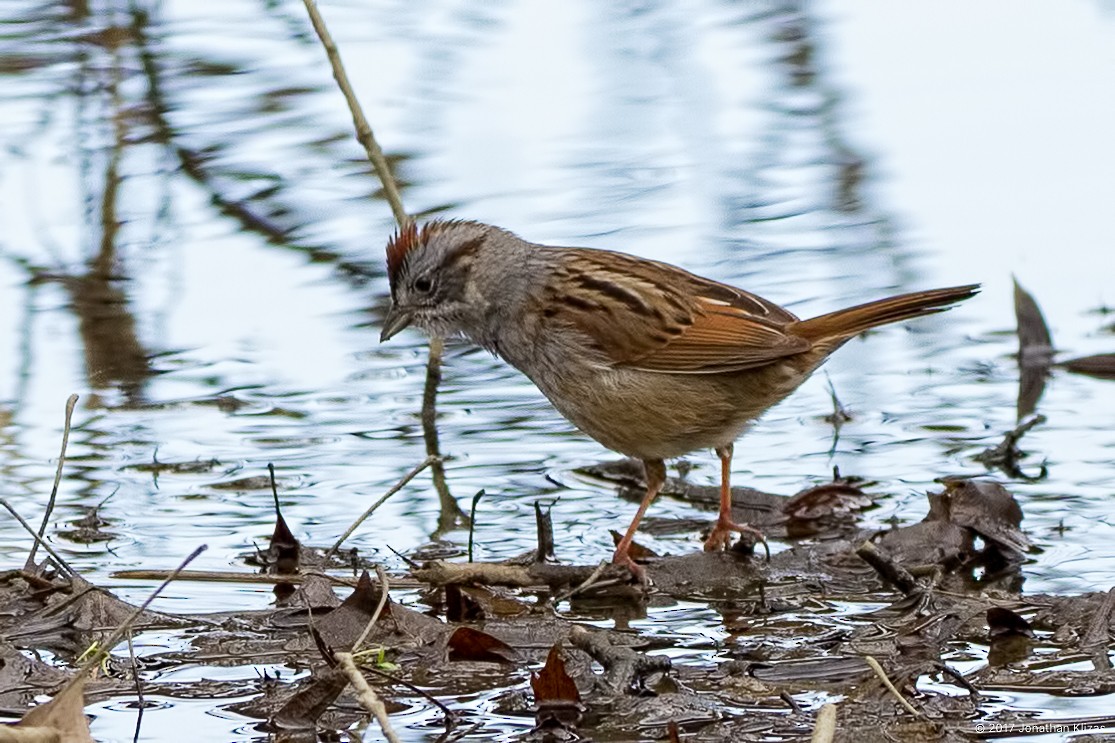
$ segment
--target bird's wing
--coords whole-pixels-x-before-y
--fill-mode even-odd
[[[547,282],[540,306],[546,321],[562,323],[583,333],[587,342],[606,359],[616,366],[666,373],[716,373],[754,368],[810,349],[811,343],[784,330],[799,318],[779,306],[750,293],[697,276],[670,265],[612,252],[579,249],[563,251],[558,267]]]

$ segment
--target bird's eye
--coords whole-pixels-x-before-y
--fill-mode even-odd
[[[433,280],[428,276],[420,276],[413,283],[413,288],[417,291],[423,293],[429,293],[433,287]]]

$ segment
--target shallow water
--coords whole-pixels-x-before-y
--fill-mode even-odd
[[[972,457],[1014,427],[1017,384],[1010,275],[1035,294],[1065,355],[1113,352],[1110,174],[1115,171],[1115,5],[1082,0],[1021,10],[1007,2],[883,8],[874,3],[734,3],[696,3],[344,3],[323,6],[379,141],[397,169],[408,210],[492,221],[538,241],[622,249],[744,286],[807,315],[893,292],[979,280],[985,292],[953,312],[853,342],[737,445],[735,482],[787,494],[840,472],[871,478],[885,495],[867,523],[920,520],[935,477],[986,472]],[[200,542],[210,546],[195,567],[227,569],[269,536],[273,519],[267,490],[226,487],[275,464],[286,518],[309,544],[330,544],[361,509],[425,456],[418,418],[426,346],[414,332],[378,344],[378,320],[386,303],[381,251],[394,223],[351,133],[351,122],[300,4],[229,1],[94,5],[86,15],[64,6],[0,3],[0,470],[5,498],[36,523],[50,493],[66,396],[81,393],[53,526],[56,532],[98,502],[114,539],[84,546],[56,534],[51,543],[87,578],[138,601],[153,585],[110,580],[110,572],[129,567],[171,567]],[[552,499],[560,558],[592,562],[610,553],[607,526],[624,527],[635,507],[573,469],[612,456],[564,422],[525,379],[485,353],[456,344],[449,351],[438,410],[450,485],[462,507],[482,487],[476,557],[497,560],[533,547],[532,503]],[[1022,501],[1028,532],[1041,549],[1025,567],[1026,591],[1073,592],[1109,588],[1115,569],[1110,499],[1115,489],[1115,386],[1056,371],[1037,409],[1049,420],[1023,438],[1027,472],[1048,466],[1044,481],[1008,483]],[[350,543],[389,564],[432,539],[439,510],[427,476],[421,476],[360,529]],[[198,611],[267,606],[271,592],[234,586],[175,583],[156,608]],[[215,704],[170,700],[174,720],[148,719],[145,735],[203,717],[215,736],[247,740],[255,734]],[[718,617],[676,609],[651,616],[664,631],[720,637]],[[0,521],[0,552],[21,563],[30,541],[15,523]],[[114,723],[107,704],[93,731],[106,738],[130,738],[131,716]],[[717,471],[711,452],[691,455],[692,478],[712,482]],[[833,438],[829,382],[853,417]],[[674,551],[696,549],[696,537],[646,537],[649,546]],[[664,499],[653,514],[691,517],[694,508]],[[154,471],[147,464],[211,462],[193,472]],[[461,551],[468,535],[456,530],[441,537]],[[111,265],[112,280],[95,280],[97,265]],[[437,737],[415,722],[414,741]]]

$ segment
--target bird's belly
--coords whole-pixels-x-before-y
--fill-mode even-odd
[[[608,448],[626,455],[643,459],[663,459],[677,457],[698,449],[720,447],[734,442],[751,422],[794,390],[804,377],[789,364],[776,363],[761,368],[728,374],[698,375],[663,374],[623,369],[597,369],[590,375],[569,375],[541,378],[533,380],[561,413],[582,431]]]

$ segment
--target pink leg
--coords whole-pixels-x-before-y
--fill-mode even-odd
[[[758,541],[766,545],[766,540],[760,531],[746,524],[738,524],[732,521],[732,508],[730,484],[730,469],[734,446],[730,444],[724,447],[717,448],[716,452],[721,462],[721,477],[720,502],[718,518],[716,523],[704,544],[704,550],[711,551],[726,549],[731,546],[733,532],[750,533],[757,537]]]
[[[647,483],[647,490],[636,514],[622,539],[617,546],[613,556],[613,564],[626,564],[641,581],[645,581],[645,571],[633,561],[629,554],[630,547],[634,539],[638,527],[648,507],[658,494],[665,483],[666,472],[663,460],[644,460],[645,475]]]

